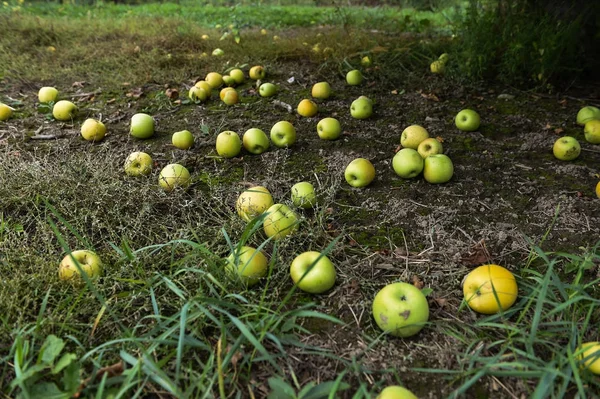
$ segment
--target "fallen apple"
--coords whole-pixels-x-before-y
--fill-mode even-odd
[[[222,86],[223,82],[222,75],[216,72],[210,72],[205,76],[205,81],[209,84],[211,88],[216,89]]]
[[[242,145],[241,139],[237,133],[232,131],[223,131],[217,136],[216,141],[216,150],[219,156],[226,158],[232,158],[236,156],[240,153]]]
[[[266,74],[266,69],[262,66],[253,66],[249,71],[249,77],[254,80],[261,80],[265,78]]]
[[[409,337],[418,333],[425,325],[428,321],[429,317],[429,308],[427,300],[425,296],[420,289],[411,284],[403,282],[396,282],[388,285],[381,289],[376,295],[373,301],[372,308],[373,316],[380,329],[391,335],[399,337]]]
[[[161,171],[159,177],[159,184],[164,191],[170,192],[177,188],[186,188],[189,186],[191,179],[189,171],[183,166],[179,164],[167,164]]]
[[[311,117],[317,114],[318,110],[318,107],[316,103],[309,99],[305,99],[301,100],[297,107],[297,111],[299,115],[306,117]]]
[[[291,209],[287,205],[278,203],[273,205],[266,210],[266,216],[263,222],[263,228],[266,235],[274,240],[278,240],[292,233],[297,229],[299,221],[297,214]]]
[[[222,49],[218,48],[217,48],[213,50],[212,53],[213,56],[221,56],[225,54],[225,53]]]
[[[272,196],[268,189],[262,186],[256,186],[248,189],[241,193],[236,202],[236,210],[239,216],[245,221],[249,222],[266,211],[268,209],[274,204]]]
[[[291,189],[291,199],[294,205],[298,207],[306,209],[314,207],[317,202],[317,199],[314,187],[311,183],[307,182],[300,182],[293,185]]]
[[[584,132],[585,137],[586,141],[592,144],[600,144],[600,120],[594,119],[585,123]]]
[[[350,108],[350,112],[352,117],[356,119],[365,119],[371,116],[373,111],[372,106],[372,101],[366,97],[360,97],[353,101]]]
[[[327,82],[319,82],[315,84],[314,84],[311,90],[311,93],[312,97],[320,99],[327,99],[330,97],[332,90],[330,84]]]
[[[236,82],[234,78],[229,75],[223,75],[222,79],[224,84],[229,87],[232,87],[236,85]]]
[[[570,161],[576,159],[580,155],[581,149],[580,143],[574,137],[568,136],[564,136],[555,141],[553,148],[553,153],[556,158],[560,160]]]
[[[576,349],[575,353],[577,360],[581,363],[581,367],[588,370],[592,373],[596,375],[600,375],[600,342],[584,342]]]
[[[272,83],[266,83],[260,84],[259,91],[260,96],[265,97],[271,97],[278,93],[277,92],[277,86]]]
[[[430,64],[430,71],[435,74],[443,74],[445,71],[445,63],[439,60],[436,60]]]
[[[229,77],[230,75],[235,81],[237,85],[244,83],[245,79],[245,77],[244,73],[241,69],[237,68],[236,69],[232,69],[229,73]]]
[[[442,53],[438,59],[438,60],[444,63],[447,63],[449,61],[450,57],[448,53]]]
[[[243,136],[243,147],[249,152],[256,155],[261,154],[269,148],[270,144],[269,138],[267,136],[263,131],[257,128],[251,128],[246,131]]]
[[[232,88],[228,88],[231,89],[227,91],[224,95],[222,101],[227,105],[233,105],[238,103],[239,101],[239,96],[238,91]]]
[[[45,103],[54,102],[57,100],[58,96],[59,93],[57,89],[53,87],[42,87],[38,92],[38,99],[40,103]]]
[[[290,275],[296,286],[303,291],[313,294],[320,294],[329,290],[334,286],[336,277],[336,271],[334,265],[328,257],[316,251],[309,251],[301,254],[294,258],[290,267]]]
[[[348,84],[353,86],[361,84],[363,80],[363,76],[360,70],[352,70],[348,72],[346,76],[346,80]]]
[[[465,278],[463,282],[463,289],[464,299],[469,307],[476,312],[484,314],[495,314],[502,310],[506,310],[514,304],[517,298],[518,290],[516,279],[512,273],[502,266],[492,264],[480,266],[471,271]]]
[[[430,137],[422,141],[418,146],[417,150],[420,155],[425,158],[431,155],[439,154],[443,153],[443,145],[438,139]]]
[[[144,152],[132,152],[127,158],[124,165],[124,169],[126,174],[130,176],[145,176],[150,174],[152,169],[153,163],[152,159],[150,155]]]
[[[588,121],[593,120],[595,119],[600,120],[600,109],[596,107],[592,106],[587,106],[580,109],[577,115],[577,123],[580,125],[585,125]]]
[[[95,252],[88,250],[75,250],[63,258],[59,265],[59,278],[62,280],[81,279],[82,272],[86,274],[89,279],[96,279],[101,275],[102,269],[102,263],[99,257]]]
[[[596,194],[599,199],[600,199],[600,182],[598,182],[595,189]]]
[[[369,160],[362,158],[357,158],[350,162],[346,168],[344,176],[346,180],[351,186],[359,188],[367,186],[374,180],[375,176],[375,169],[373,165]]]
[[[90,118],[85,120],[81,127],[81,134],[84,139],[89,141],[93,141],[93,142],[102,140],[105,136],[106,132],[106,127],[102,122],[95,119]]]
[[[271,127],[270,136],[271,140],[275,146],[282,148],[286,148],[292,146],[296,141],[296,131],[294,127],[290,122],[286,121],[279,121]]]
[[[480,126],[480,118],[479,114],[475,111],[470,109],[464,109],[457,114],[455,118],[455,124],[457,128],[463,131],[469,131],[467,132],[476,131]]]
[[[13,110],[15,109],[3,103],[0,103],[0,121],[5,121],[9,119],[12,115]]]
[[[202,80],[195,83],[195,87],[205,90],[208,99],[211,96],[213,88],[207,82],[203,80]]]
[[[172,138],[172,143],[176,148],[184,150],[190,149],[194,143],[194,136],[189,130],[183,130],[173,133]]]
[[[196,86],[192,86],[189,91],[188,94],[188,98],[192,101],[197,103],[205,101],[209,96],[208,92],[204,89]]]
[[[419,125],[411,125],[404,129],[401,134],[400,143],[402,147],[409,148],[417,150],[420,143],[429,137],[429,133],[426,129]]]
[[[317,131],[318,135],[321,139],[328,140],[334,140],[340,137],[342,131],[341,126],[338,120],[334,118],[328,117],[318,122],[317,127]]]
[[[78,107],[73,103],[69,101],[65,100],[60,100],[54,104],[52,113],[55,119],[61,121],[69,121],[73,119],[76,115],[78,111]]]
[[[454,169],[451,159],[446,154],[435,154],[429,156],[424,159],[423,175],[426,181],[432,184],[439,184],[448,182],[453,177]]]
[[[423,171],[424,165],[424,161],[421,155],[415,150],[411,148],[403,148],[395,154],[391,163],[396,174],[402,178],[407,179],[413,178],[419,175]]]
[[[152,137],[154,133],[154,127],[155,125],[153,117],[147,114],[143,113],[139,113],[132,116],[130,127],[130,132],[131,136],[142,139],[146,139]]]
[[[371,66],[372,62],[369,56],[363,56],[361,60],[361,65],[365,67],[367,67]]]
[[[389,386],[384,388],[376,398],[377,399],[419,399],[412,392],[405,388],[401,386]]]
[[[250,287],[258,283],[260,279],[266,276],[268,271],[268,260],[264,253],[254,248],[247,246],[243,246],[235,249],[232,254],[229,255],[225,268],[228,273],[241,281],[246,286]]]

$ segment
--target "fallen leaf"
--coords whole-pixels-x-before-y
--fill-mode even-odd
[[[564,132],[564,129],[562,128],[555,128],[554,131],[555,134],[560,134]]]
[[[447,303],[447,299],[445,298],[441,298],[437,297],[433,299],[436,304],[440,307],[442,307]]]
[[[419,279],[419,277],[415,275],[412,279],[412,284],[419,289],[421,289],[425,286],[424,285],[423,281]]]
[[[544,130],[551,130],[552,128],[551,124],[549,123],[548,122],[544,128]]]
[[[397,95],[398,94],[398,90],[395,90],[391,91],[391,94]]]
[[[141,88],[135,88],[126,94],[126,97],[135,98],[140,98],[143,94],[143,92]]]
[[[72,87],[83,88],[85,83],[87,82],[83,81],[77,81],[73,83],[72,82]]]
[[[437,136],[436,139],[438,141],[441,143],[445,142],[444,141],[443,137],[439,136]]]
[[[171,88],[167,88],[165,91],[165,92],[166,95],[169,99],[174,100],[178,99],[179,95],[179,91],[176,89]]]
[[[485,241],[481,240],[473,246],[471,248],[468,253],[461,257],[461,262],[468,266],[477,266],[491,262],[491,257],[485,245]]]

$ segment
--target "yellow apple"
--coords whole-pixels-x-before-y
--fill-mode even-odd
[[[267,188],[260,186],[256,186],[248,189],[241,193],[236,202],[236,209],[239,216],[244,220],[248,222],[260,215],[273,205],[273,197]]]

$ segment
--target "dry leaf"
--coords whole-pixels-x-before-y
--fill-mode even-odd
[[[485,241],[481,240],[471,248],[469,252],[461,257],[461,262],[468,266],[477,266],[491,262],[491,257],[485,245]]]
[[[134,98],[138,98],[142,96],[143,94],[143,92],[141,88],[135,88],[126,94],[126,97]]]
[[[178,99],[179,95],[179,91],[176,89],[168,88],[164,91],[166,95],[169,99],[174,100]]]
[[[420,93],[422,97],[433,101],[438,102],[440,101],[436,94],[430,93],[426,93],[420,92]]]
[[[554,131],[555,134],[560,134],[564,132],[564,129],[562,128],[555,128]]]
[[[438,136],[435,138],[438,142],[443,143],[444,143],[444,141],[443,137],[439,136]]]
[[[425,286],[424,285],[423,281],[419,279],[419,277],[415,275],[412,279],[412,284],[419,289],[421,289]]]
[[[395,90],[391,91],[391,94],[397,95],[398,94],[398,90]]]
[[[447,299],[445,298],[440,298],[438,297],[433,299],[436,304],[440,307],[442,307],[447,303]]]
[[[77,81],[73,83],[72,82],[72,87],[83,88],[85,83],[87,82],[83,81]]]
[[[551,124],[549,123],[548,122],[544,128],[544,130],[551,130],[552,128]]]

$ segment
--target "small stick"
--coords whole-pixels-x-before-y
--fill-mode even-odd
[[[286,103],[279,100],[273,100],[273,104],[274,104],[281,107],[286,109],[288,112],[289,113],[293,113],[293,108],[291,105]]]
[[[60,136],[50,134],[48,135],[36,135],[29,138],[32,140],[49,140],[59,138]]]

